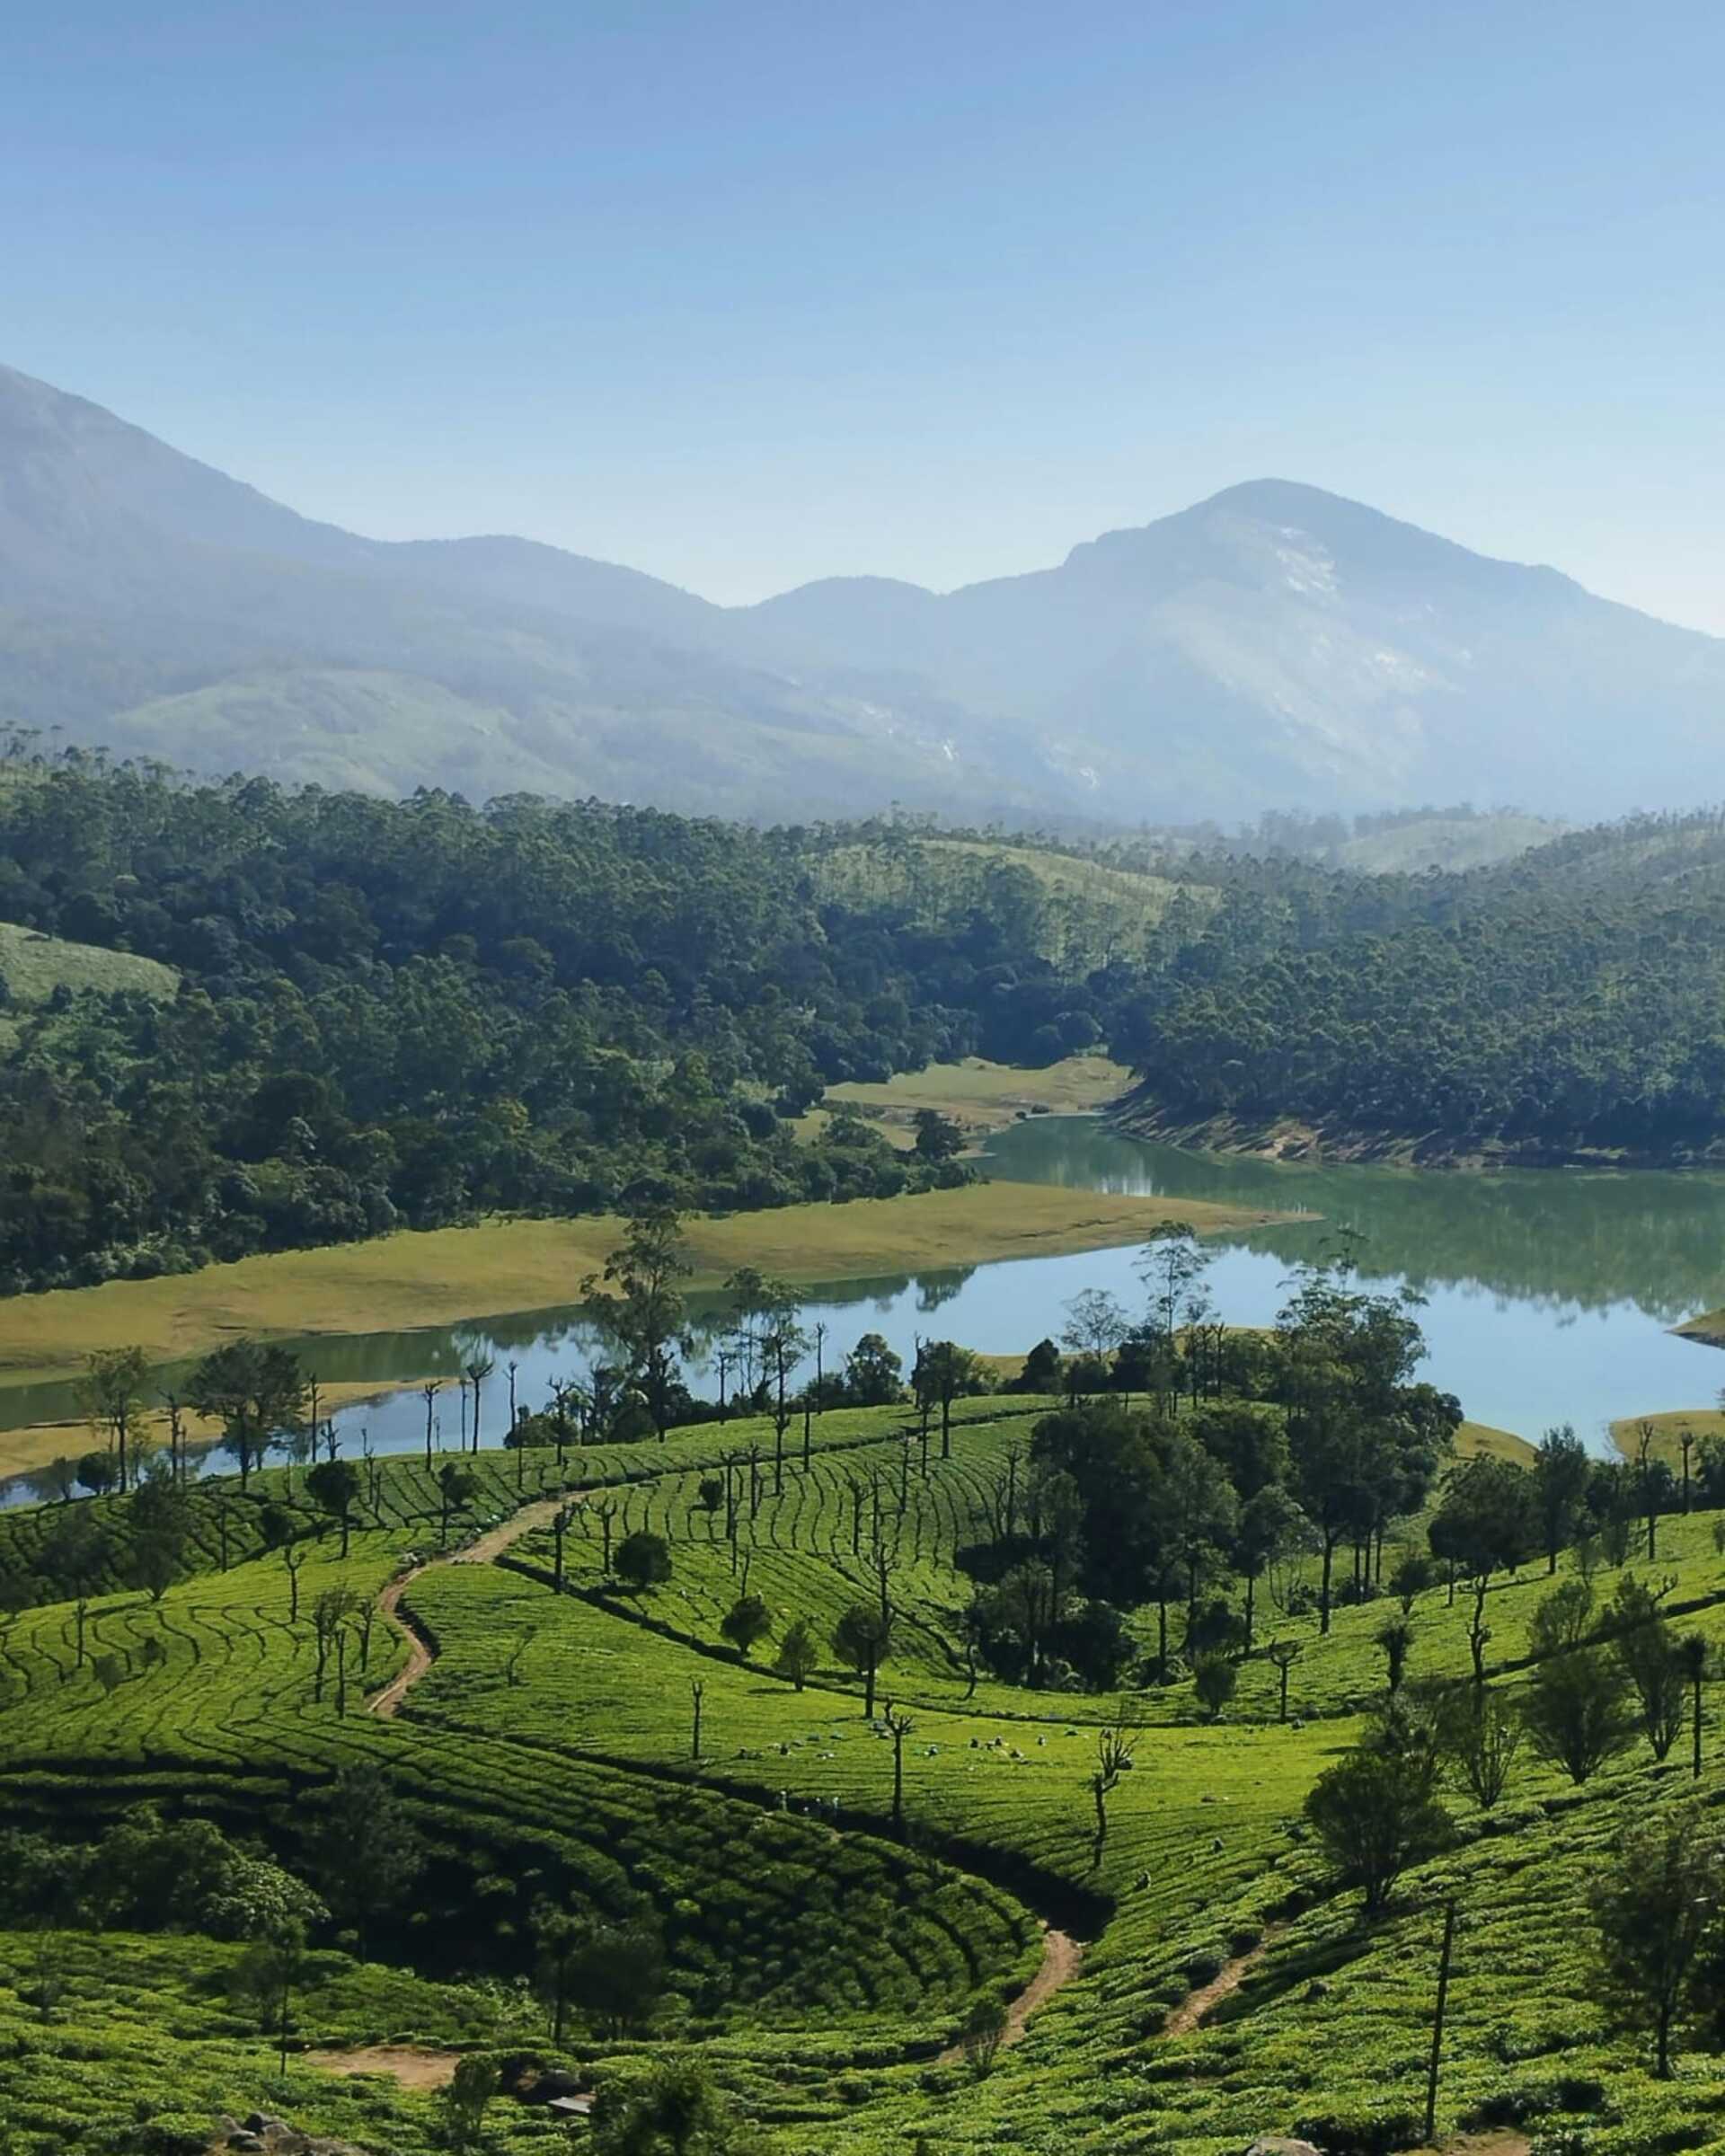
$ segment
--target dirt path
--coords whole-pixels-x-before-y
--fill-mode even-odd
[[[450,2051],[422,2050],[403,2046],[377,2046],[350,2049],[310,2050],[303,2054],[305,2062],[330,2072],[348,2076],[387,2074],[403,2087],[420,2090],[438,2090],[452,2082],[460,2054]]]
[[[562,1496],[527,1502],[506,1520],[456,1552],[442,1553],[418,1565],[389,1583],[378,1596],[378,1610],[408,1641],[409,1660],[394,1678],[367,1701],[368,1710],[381,1719],[394,1719],[409,1691],[428,1673],[437,1656],[432,1640],[401,1606],[403,1594],[414,1581],[435,1566],[449,1563],[482,1563],[491,1561],[525,1536],[551,1523],[568,1499]]]
[[[1171,2014],[1163,2029],[1163,2037],[1184,2036],[1196,2030],[1220,2002],[1238,1990],[1246,1978],[1262,1960],[1286,1927],[1271,1927],[1255,1947],[1227,1962],[1213,1980],[1190,1993],[1181,2005]]]
[[[1057,1991],[1081,1975],[1084,1955],[1084,1944],[1062,1930],[1045,1926],[1042,1960],[1029,1984],[1008,2006],[999,2047],[1009,2048],[1023,2039],[1030,2017]],[[964,2058],[962,2043],[950,2047],[940,2055],[940,2063],[954,2063]]]

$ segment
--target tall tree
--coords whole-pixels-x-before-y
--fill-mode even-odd
[[[656,1435],[662,1439],[669,1424],[670,1401],[679,1370],[679,1356],[688,1347],[686,1308],[679,1285],[692,1272],[683,1245],[680,1215],[671,1208],[654,1206],[632,1214],[623,1241],[611,1253],[602,1273],[588,1277],[583,1286],[588,1320],[613,1346],[642,1391]]]
[[[149,1380],[149,1363],[143,1348],[130,1347],[91,1352],[76,1387],[80,1403],[93,1425],[106,1432],[116,1454],[118,1489],[124,1492],[128,1487],[133,1462],[130,1442],[143,1415]]]
[[[243,1339],[218,1348],[199,1363],[188,1382],[184,1397],[194,1410],[221,1423],[225,1444],[239,1466],[243,1490],[254,1466],[261,1464],[270,1447],[285,1434],[302,1426],[307,1385],[297,1358],[285,1347]]]

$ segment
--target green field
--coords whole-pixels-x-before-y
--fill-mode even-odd
[[[46,935],[26,928],[0,922],[0,974],[15,1004],[31,1007],[45,1003],[58,988],[108,994],[132,993],[161,1000],[173,996],[180,978],[172,968],[156,961]]]
[[[1051,1402],[1002,1393],[957,1402],[949,1458],[902,1408],[832,1410],[778,1446],[769,1420],[701,1426],[643,1445],[482,1455],[449,1539],[507,1534],[518,1507],[568,1494],[563,1595],[551,1591],[555,1538],[540,1524],[486,1563],[432,1563],[408,1578],[402,1611],[436,1654],[387,1721],[362,1703],[405,1666],[407,1639],[385,1617],[354,1633],[342,1701],[306,1613],[332,1585],[367,1601],[442,1543],[436,1473],[417,1457],[375,1463],[347,1554],[288,1470],[194,1489],[181,1577],[156,1599],[123,1585],[135,1541],[127,1499],[0,1515],[0,1573],[39,1581],[69,1514],[101,1524],[108,1544],[82,1615],[55,1599],[17,1611],[0,1635],[0,1825],[93,1829],[144,1799],[292,1854],[297,1821],[339,1767],[379,1766],[430,1852],[420,1883],[377,1958],[339,1939],[313,1953],[283,2073],[257,2018],[228,1995],[235,1946],[200,1937],[0,1929],[0,2114],[25,2151],[145,2149],[194,2156],[216,2111],[272,2110],[369,2149],[426,2156],[440,2144],[436,2090],[334,2072],[312,2055],[373,2046],[546,2056],[544,2014],[524,1984],[537,1899],[617,1921],[649,1915],[664,1937],[669,1988],[649,2037],[624,2041],[577,2023],[562,2055],[597,2081],[689,2039],[729,2093],[790,2152],[1042,2151],[1237,2150],[1260,2131],[1296,2132],[1362,2156],[1417,2143],[1438,1904],[1453,1894],[1463,1912],[1440,2129],[1531,2129],[1545,2149],[1633,2156],[1712,2141],[1725,2083],[1699,2052],[1665,2085],[1601,2003],[1582,1900],[1611,1835],[1688,1785],[1639,1748],[1579,1789],[1527,1757],[1495,1815],[1451,1791],[1455,1845],[1412,1873],[1384,1921],[1368,1927],[1306,1834],[1301,1804],[1383,1698],[1382,1601],[1339,1608],[1327,1638],[1303,1603],[1314,1560],[1293,1560],[1261,1586],[1259,1633],[1299,1646],[1285,1724],[1270,1665],[1248,1656],[1225,1715],[1207,1719],[1186,1678],[1107,1697],[969,1680],[959,1639],[959,1550],[983,1539],[1003,1474]],[[890,1834],[894,1745],[826,1643],[836,1617],[877,1590],[884,1551],[897,1630],[879,1691],[914,1721],[903,1745],[904,1835]],[[1082,1957],[982,2081],[946,2053],[974,1999],[1020,1994],[1043,1958],[1042,1922],[1085,1940]],[[1664,1521],[1657,1569],[1673,1604],[1725,1648],[1725,1574],[1711,1514]],[[774,1620],[809,1619],[821,1651],[802,1691],[771,1673],[772,1642],[740,1661],[719,1629],[745,1577]],[[1525,1687],[1531,1615],[1550,1586],[1543,1562],[1498,1576],[1487,1594],[1489,1683]],[[1434,1586],[1415,1597],[1410,1680],[1464,1677],[1468,1596]],[[1137,1744],[1096,1861],[1089,1783],[1099,1728],[1123,1718]],[[624,1592],[603,1563],[606,1528],[665,1535],[672,1575],[645,1593]],[[485,2145],[500,2152],[565,2146],[561,2126],[506,2098],[492,2106]],[[736,1542],[700,1487],[728,1455],[736,1477]],[[286,1560],[263,1543],[268,1504],[297,1534],[299,1621]],[[1708,1697],[1704,1793],[1725,1800],[1721,1717]],[[702,1685],[702,1756],[692,1757],[692,1681]]]

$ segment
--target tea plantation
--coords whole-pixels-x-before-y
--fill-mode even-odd
[[[1000,1541],[1039,1421],[1061,1402],[1013,1393],[956,1401],[947,1445],[904,1407],[837,1409],[776,1431],[770,1418],[675,1428],[663,1439],[367,1462],[344,1530],[302,1468],[207,1479],[180,1491],[172,1577],[149,1577],[135,1496],[21,1509],[0,1517],[0,2151],[199,2156],[254,2108],[372,2152],[578,2147],[604,2126],[604,2091],[692,2047],[739,2117],[786,2152],[1242,2151],[1258,2134],[1301,2134],[1339,2156],[1379,2156],[1424,2141],[1423,2112],[1444,1904],[1457,1911],[1437,2133],[1529,2140],[1544,2156],[1657,2156],[1725,2141],[1725,2074],[1705,2015],[1685,2019],[1671,2079],[1657,2075],[1646,2026],[1613,2001],[1588,1895],[1626,1828],[1725,1791],[1725,1733],[1705,1674],[1693,1777],[1689,1721],[1664,1759],[1627,1744],[1579,1783],[1522,1745],[1500,1797],[1484,1807],[1452,1776],[1442,1798],[1452,1823],[1439,1852],[1413,1860],[1370,1920],[1307,1818],[1313,1785],[1368,1736],[1386,1701],[1385,1622],[1397,1597],[1363,1591],[1319,1617],[1310,1553],[1279,1559],[1257,1583],[1257,1632],[1229,1698],[1204,1699],[1185,1662],[1104,1689],[1011,1683],[969,1633],[978,1554]],[[1724,1515],[1694,1506],[1613,1562],[1593,1546],[1408,1585],[1403,1694],[1426,1710],[1448,1687],[1520,1699],[1550,1640],[1534,1621],[1551,1591],[1588,1576],[1602,1611],[1623,1577],[1640,1579],[1663,1610],[1725,1648]],[[232,1907],[189,1922],[171,1894],[151,1900],[154,1840],[196,1826],[222,1876],[258,1897],[316,1892],[284,2006],[258,1977],[258,1930]],[[617,1973],[562,1996],[560,1922],[607,1943]],[[468,2132],[441,2086],[465,2058],[498,2067],[500,2090]],[[601,2096],[600,2127],[521,2099],[554,2068]],[[840,1655],[847,1613],[890,1609],[868,1713],[862,1660]],[[1424,1547],[1430,1510],[1398,1522],[1367,1576]],[[367,2072],[367,2047],[410,2051],[425,2071]],[[1134,1657],[1152,1653],[1157,1613],[1131,1616]]]

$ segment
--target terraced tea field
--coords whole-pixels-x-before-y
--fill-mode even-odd
[[[0,1520],[0,1561],[35,1579],[74,1508],[106,1531],[100,1573],[80,1602],[41,1600],[6,1617],[0,1642],[0,1810],[12,1827],[93,1826],[146,1799],[292,1858],[304,1821],[343,1768],[377,1767],[426,1850],[411,1903],[372,1960],[346,1934],[311,1954],[283,2067],[254,2010],[234,2003],[232,1943],[50,1926],[0,1933],[0,2117],[29,2156],[58,2147],[199,2155],[215,2113],[261,2107],[372,2150],[421,2156],[444,2144],[437,2090],[336,2072],[313,2057],[376,2045],[561,2061],[591,2082],[683,2042],[786,2151],[817,2152],[1237,2150],[1259,2132],[1306,2133],[1340,2156],[1370,2156],[1420,2142],[1440,1907],[1461,1911],[1438,2129],[1525,2129],[1552,2155],[1648,2156],[1725,2138],[1725,2082],[1711,2053],[1685,2048],[1674,2082],[1651,2078],[1647,2044],[1603,2004],[1585,1894],[1615,1833],[1688,1791],[1686,1738],[1659,1767],[1641,1745],[1579,1789],[1524,1752],[1506,1798],[1489,1815],[1453,1790],[1454,1845],[1409,1874],[1384,1919],[1367,1925],[1307,1833],[1303,1800],[1384,1699],[1383,1601],[1339,1609],[1326,1637],[1286,1576],[1261,1586],[1259,1634],[1298,1648],[1283,1723],[1275,1668],[1252,1656],[1223,1716],[1208,1719],[1187,1677],[1118,1695],[1033,1692],[969,1672],[959,1623],[970,1588],[955,1559],[986,1537],[1046,1402],[1004,1395],[960,1402],[947,1458],[903,1409],[838,1410],[778,1437],[769,1421],[703,1426],[648,1445],[479,1455],[445,1542],[439,1458],[373,1462],[349,1545],[280,1469],[192,1490],[183,1576],[157,1595],[124,1585],[133,1551],[122,1498]],[[621,2036],[577,2019],[558,2047],[528,1984],[544,1907],[655,1930],[668,1988],[650,2030]],[[1725,1568],[1709,1514],[1663,1521],[1657,1565],[1630,1564],[1725,1648]],[[1523,1688],[1544,1565],[1497,1577],[1487,1595],[1489,1683]],[[1466,1677],[1471,1595],[1435,1586],[1413,1598],[1410,1680]],[[840,1614],[886,1592],[896,1617],[873,1718],[830,1642]],[[984,2076],[954,2046],[977,1999],[1019,1999],[1048,1956],[1051,1979]],[[500,2152],[567,2146],[569,2131],[543,2110],[499,2098],[483,2143]],[[630,1592],[605,1562],[638,1529],[666,1538],[670,1577]],[[400,1615],[425,1648],[391,1719],[367,1706],[408,1666],[409,1640],[376,1604],[404,1574]],[[1095,1840],[1098,1732],[1114,1726],[1133,1746]],[[743,1658],[721,1629],[744,1591],[767,1604],[773,1633]],[[817,1653],[801,1687],[770,1666],[792,1620],[807,1619]],[[1711,1684],[1703,1715],[1704,1796],[1725,1798]],[[332,1592],[346,1598],[341,1630],[320,1648],[314,1613]],[[442,1562],[480,1534],[491,1561]]]

